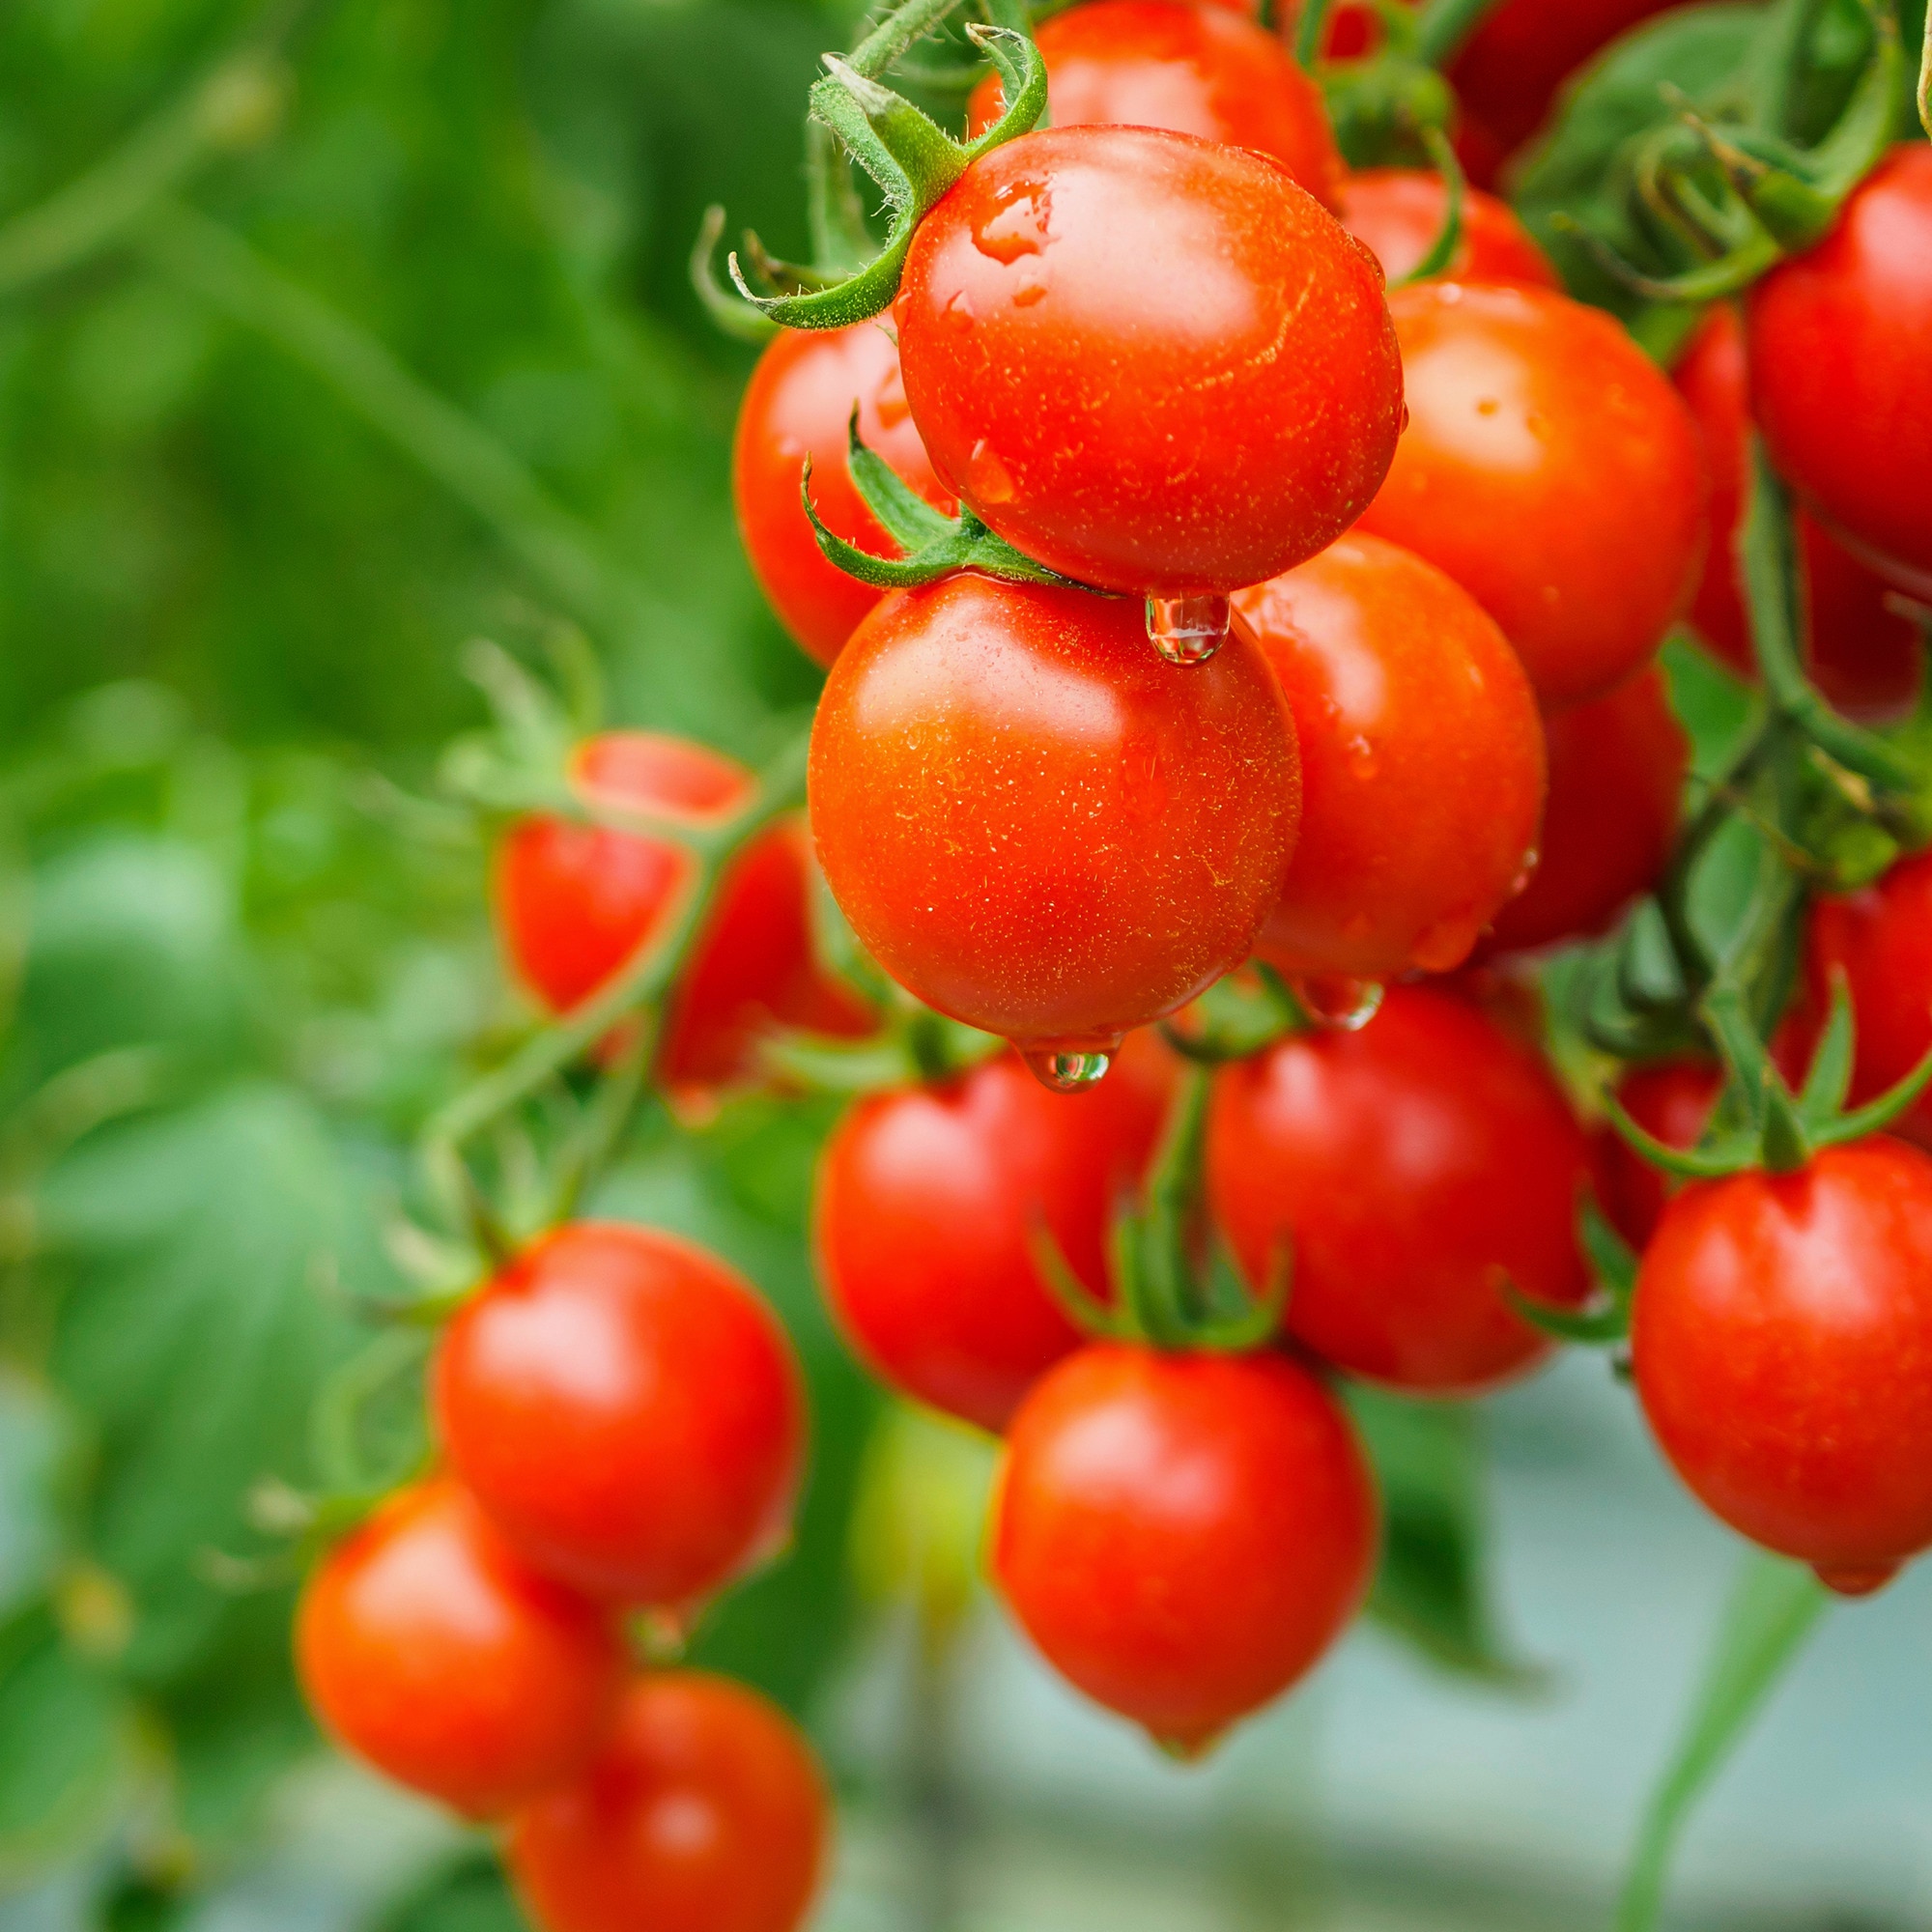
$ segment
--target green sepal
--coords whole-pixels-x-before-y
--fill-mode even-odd
[[[1449,140],[1436,127],[1424,128],[1420,136],[1445,185],[1446,196],[1443,222],[1428,251],[1407,273],[1391,283],[1392,288],[1404,287],[1443,273],[1453,261],[1463,239],[1463,218],[1466,185],[1464,173]]]
[[[1868,1104],[1815,1126],[1812,1137],[1818,1146],[1833,1146],[1854,1141],[1884,1130],[1908,1110],[1932,1084],[1932,1052],[1928,1052],[1908,1075]]]
[[[1577,1235],[1598,1288],[1590,1306],[1577,1310],[1556,1308],[1523,1294],[1506,1275],[1499,1282],[1504,1300],[1523,1321],[1560,1341],[1588,1346],[1614,1346],[1627,1340],[1638,1267],[1638,1259],[1586,1190],[1578,1194]]]
[[[779,332],[779,325],[746,302],[719,279],[715,265],[716,250],[725,224],[725,212],[721,204],[712,204],[705,210],[688,261],[692,288],[712,323],[724,332],[741,340],[755,343],[766,341]]]
[[[1748,1134],[1729,1134],[1709,1147],[1682,1151],[1663,1143],[1642,1128],[1628,1113],[1614,1094],[1606,1092],[1601,1096],[1606,1118],[1621,1139],[1649,1163],[1686,1179],[1723,1179],[1754,1164],[1756,1150],[1755,1136]]]
[[[1504,1275],[1499,1284],[1503,1299],[1520,1318],[1554,1339],[1567,1343],[1587,1346],[1610,1346],[1626,1340],[1629,1330],[1628,1310],[1612,1305],[1590,1310],[1577,1311],[1555,1308],[1527,1296]]]

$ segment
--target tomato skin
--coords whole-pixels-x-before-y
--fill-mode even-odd
[[[747,1688],[710,1673],[680,1670],[652,1673],[632,1683],[608,1747],[579,1780],[538,1799],[512,1821],[503,1855],[517,1890],[540,1932],[791,1932],[806,1919],[825,1862],[831,1801],[822,1772],[806,1741],[779,1709]]]
[[[1794,1175],[1752,1173],[1685,1186],[1669,1203],[1644,1258],[1634,1301],[1632,1340],[1635,1386],[1654,1434],[1680,1476],[1710,1509],[1752,1541],[1817,1566],[1827,1580],[1854,1590],[1871,1587],[1889,1569],[1932,1543],[1932,1158],[1900,1143],[1878,1137],[1824,1151]]]
[[[943,1085],[876,1094],[859,1102],[839,1124],[820,1159],[813,1228],[821,1279],[841,1332],[872,1372],[899,1392],[998,1434],[1028,1389],[1082,1339],[1040,1276],[1031,1247],[1043,1226],[1075,1274],[1097,1295],[1110,1293],[1106,1247],[1114,1213],[1138,1189],[1161,1130],[1173,1062],[1150,1036],[1135,1035],[1111,1078],[1080,1095],[1052,1094],[1010,1057],[988,1062]]]
[[[1446,213],[1447,189],[1439,174],[1424,170],[1390,167],[1352,171],[1344,178],[1339,213],[1345,226],[1376,255],[1391,284],[1407,276],[1425,259],[1440,233]],[[1554,267],[1505,201],[1471,186],[1463,194],[1461,240],[1448,267],[1432,279],[1474,283],[1511,283],[1561,290]]]
[[[775,1022],[838,1035],[863,1034],[873,1022],[861,1002],[820,971],[813,956],[810,908],[810,853],[801,825],[786,820],[748,843],[731,864],[681,981],[668,1002],[657,1071],[674,1089],[723,1085],[755,1073],[757,1037]],[[552,1011],[568,1012],[600,990],[668,914],[690,872],[690,857],[672,841],[538,814],[514,824],[496,855],[492,889],[503,947],[520,978]],[[612,731],[585,741],[573,761],[572,780],[582,795],[703,822],[724,818],[750,801],[753,780],[737,762],[686,740],[644,731]]]
[[[1443,282],[1392,291],[1389,305],[1402,345],[1410,418],[1385,483],[1361,521],[1363,528],[1413,550],[1454,577],[1495,618],[1517,650],[1547,712],[1603,696],[1640,669],[1690,600],[1704,551],[1705,484],[1695,429],[1682,401],[1615,320],[1548,290]]]
[[[1532,856],[1545,793],[1543,732],[1528,680],[1499,630],[1467,593],[1429,563],[1375,537],[1351,533],[1293,572],[1236,595],[1235,607],[1265,651],[1295,717],[1302,766],[1302,828],[1284,892],[1256,944],[1259,956],[1285,972],[1387,979],[1416,968],[1445,971],[1459,964],[1516,887]]]
[[[1777,267],[1751,290],[1745,313],[1752,410],[1777,469],[1862,559],[1888,581],[1922,600],[1932,598],[1932,390],[1924,381],[1926,345],[1932,338],[1932,148],[1916,142],[1895,148],[1846,202],[1836,226],[1819,246]]]
[[[1257,151],[1280,162],[1302,187],[1331,210],[1336,208],[1344,169],[1319,88],[1273,34],[1228,8],[1196,6],[1192,0],[1091,0],[1042,21],[1036,39],[1049,74],[1051,126],[1129,125],[1165,129]],[[1004,109],[1004,91],[996,73],[977,87],[968,105],[968,134],[984,132]]]
[[[1723,1085],[1722,1071],[1715,1063],[1681,1059],[1636,1067],[1621,1077],[1615,1089],[1617,1099],[1636,1124],[1672,1149],[1687,1150],[1695,1145],[1706,1128]],[[1648,1243],[1664,1209],[1672,1185],[1668,1176],[1640,1157],[1606,1122],[1592,1138],[1597,1197],[1609,1223],[1633,1248],[1641,1251]]]
[[[1147,641],[1137,603],[963,574],[890,598],[862,625],[830,675],[812,730],[808,785],[810,816],[825,878],[861,939],[885,969],[931,1007],[1036,1049],[1094,1050],[1177,1009],[1243,959],[1282,887],[1299,815],[1299,777],[1293,724],[1261,649],[1239,629],[1208,664],[1170,666]]]
[[[1525,951],[1607,930],[1631,900],[1651,887],[1664,869],[1672,847],[1690,755],[1690,739],[1670,708],[1664,675],[1653,667],[1613,694],[1546,721],[1549,787],[1540,840],[1540,858],[1524,891],[1500,910],[1483,949],[1486,955]]]
[[[881,595],[822,556],[799,498],[803,465],[810,457],[812,503],[831,531],[864,550],[890,554],[892,547],[851,480],[846,455],[849,417],[858,405],[862,439],[929,502],[949,512],[955,506],[935,476],[907,407],[895,342],[877,321],[832,330],[785,330],[760,355],[740,405],[731,456],[733,499],[742,543],[762,590],[793,639],[821,666],[830,666],[851,630]]]
[[[1482,1013],[1433,987],[1398,984],[1360,1032],[1319,1031],[1293,1036],[1218,1075],[1209,1130],[1208,1175],[1211,1208],[1250,1281],[1261,1282],[1283,1258],[1292,1264],[1287,1332],[1335,1367],[1408,1392],[1450,1394],[1487,1390],[1524,1373],[1548,1354],[1548,1342],[1502,1299],[1499,1276],[1535,1299],[1571,1307],[1586,1299],[1590,1283],[1575,1238],[1575,1214],[1588,1167],[1585,1138],[1541,1059]]]
[[[439,1477],[399,1492],[331,1548],[308,1578],[297,1615],[295,1640],[298,1677],[320,1722],[344,1747],[402,1783],[476,1818],[494,1816],[574,1775],[598,1747],[615,1713],[627,1664],[616,1631],[601,1608],[526,1567],[459,1485]]]
[[[1744,507],[1750,425],[1744,333],[1736,309],[1721,303],[1710,310],[1672,376],[1697,420],[1712,484],[1710,546],[1690,618],[1712,652],[1743,677],[1757,681],[1736,543]],[[1805,573],[1809,628],[1808,668],[1833,705],[1861,719],[1885,719],[1910,704],[1920,681],[1917,628],[1885,604],[1889,585],[1854,556],[1802,506],[1795,512]]]
[[[1194,1749],[1303,1677],[1340,1634],[1364,1600],[1377,1557],[1378,1507],[1373,1480],[1347,1415],[1316,1376],[1284,1354],[1164,1354],[1132,1346],[1089,1346],[1060,1364],[1032,1392],[1013,1420],[995,1503],[991,1569],[1010,1610],[1050,1662],[1083,1691],[1168,1743]]]
[[[1320,204],[1267,157],[1160,129],[1089,126],[1029,133],[980,158],[925,218],[914,237],[895,308],[907,396],[938,475],[1001,536],[1065,576],[1110,590],[1169,596],[1230,591],[1269,578],[1313,554],[1353,522],[1385,474],[1399,429],[1403,380],[1376,264]]]
[[[577,1221],[537,1239],[465,1304],[443,1332],[434,1363],[431,1399],[445,1457],[497,1526],[532,1566],[601,1598],[677,1608],[705,1596],[768,1556],[785,1536],[803,1464],[806,1422],[801,1376],[784,1331],[761,1298],[715,1256],[659,1229]]]

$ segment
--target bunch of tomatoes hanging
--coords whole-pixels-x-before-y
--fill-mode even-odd
[[[1932,1544],[1932,737],[1916,713],[1932,568],[1932,149],[1905,138],[1898,34],[1884,14],[1841,122],[1811,153],[1699,124],[1657,179],[1700,186],[1707,232],[1675,275],[1622,273],[1689,319],[1666,374],[1614,316],[1576,300],[1507,204],[1481,189],[1577,60],[1655,6],[1464,5],[1261,21],[1196,0],[1090,0],[1030,27],[997,6],[950,44],[988,64],[956,141],[883,78],[950,8],[907,0],[813,88],[813,265],[733,256],[739,320],[778,326],[744,396],[733,472],[745,548],[774,609],[828,674],[801,777],[639,729],[581,741],[499,842],[494,889],[510,963],[554,1022],[441,1149],[492,1260],[449,1303],[429,1374],[434,1468],[359,1518],[316,1564],[298,1617],[302,1680],[328,1730],[380,1770],[501,1831],[517,1888],[546,1932],[786,1932],[809,1911],[826,1839],[826,1785],[790,1721],[747,1689],[664,1661],[679,1628],[783,1543],[806,1452],[800,1372],[775,1316],[721,1260],[661,1231],[572,1217],[507,1235],[460,1142],[544,1079],[584,1099],[565,1210],[646,1083],[679,1103],[840,1071],[860,1093],[821,1154],[814,1244],[824,1293],[853,1350],[897,1394],[1006,1438],[987,1548],[1000,1597],[1049,1663],[1184,1757],[1302,1678],[1361,1607],[1378,1552],[1377,1482],[1338,1391],[1350,1378],[1416,1399],[1475,1396],[1526,1374],[1560,1338],[1612,1345],[1665,1456],[1718,1517],[1855,1596]],[[1656,656],[1684,620],[1763,696],[1726,770],[1686,792],[1688,748]],[[1570,1055],[1555,1071],[1537,962],[1616,929],[1568,980]],[[1352,141],[1394,164],[1348,167],[1300,48],[1342,100],[1385,102]],[[884,246],[858,217],[854,163],[885,196]]]

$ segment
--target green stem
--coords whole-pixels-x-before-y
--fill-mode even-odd
[[[1332,0],[1301,0],[1293,50],[1296,60],[1303,69],[1312,71],[1321,57]]]
[[[867,78],[878,79],[918,40],[943,22],[958,4],[960,0],[905,0],[855,47],[845,62],[848,67]]]
[[[1417,20],[1414,48],[1416,57],[1433,67],[1445,68],[1498,4],[1500,0],[1428,0]]]
[[[1932,138],[1932,7],[1928,7],[1917,92],[1918,108],[1920,121],[1928,135]]]

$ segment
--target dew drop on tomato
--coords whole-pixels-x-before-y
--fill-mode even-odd
[[[1358,1032],[1373,1019],[1382,1004],[1385,988],[1381,982],[1344,975],[1322,974],[1289,977],[1288,983],[1291,991],[1312,1018],[1323,1026],[1346,1032]]]
[[[1150,639],[1166,661],[1182,667],[1206,663],[1225,643],[1232,624],[1232,606],[1228,597],[1216,594],[1175,597],[1148,597],[1146,604],[1146,622]]]
[[[1037,1046],[1019,1049],[1022,1061],[1035,1077],[1052,1092],[1063,1094],[1077,1094],[1094,1086],[1105,1076],[1112,1063],[1113,1052],[1104,1050],[1069,1050]]]

